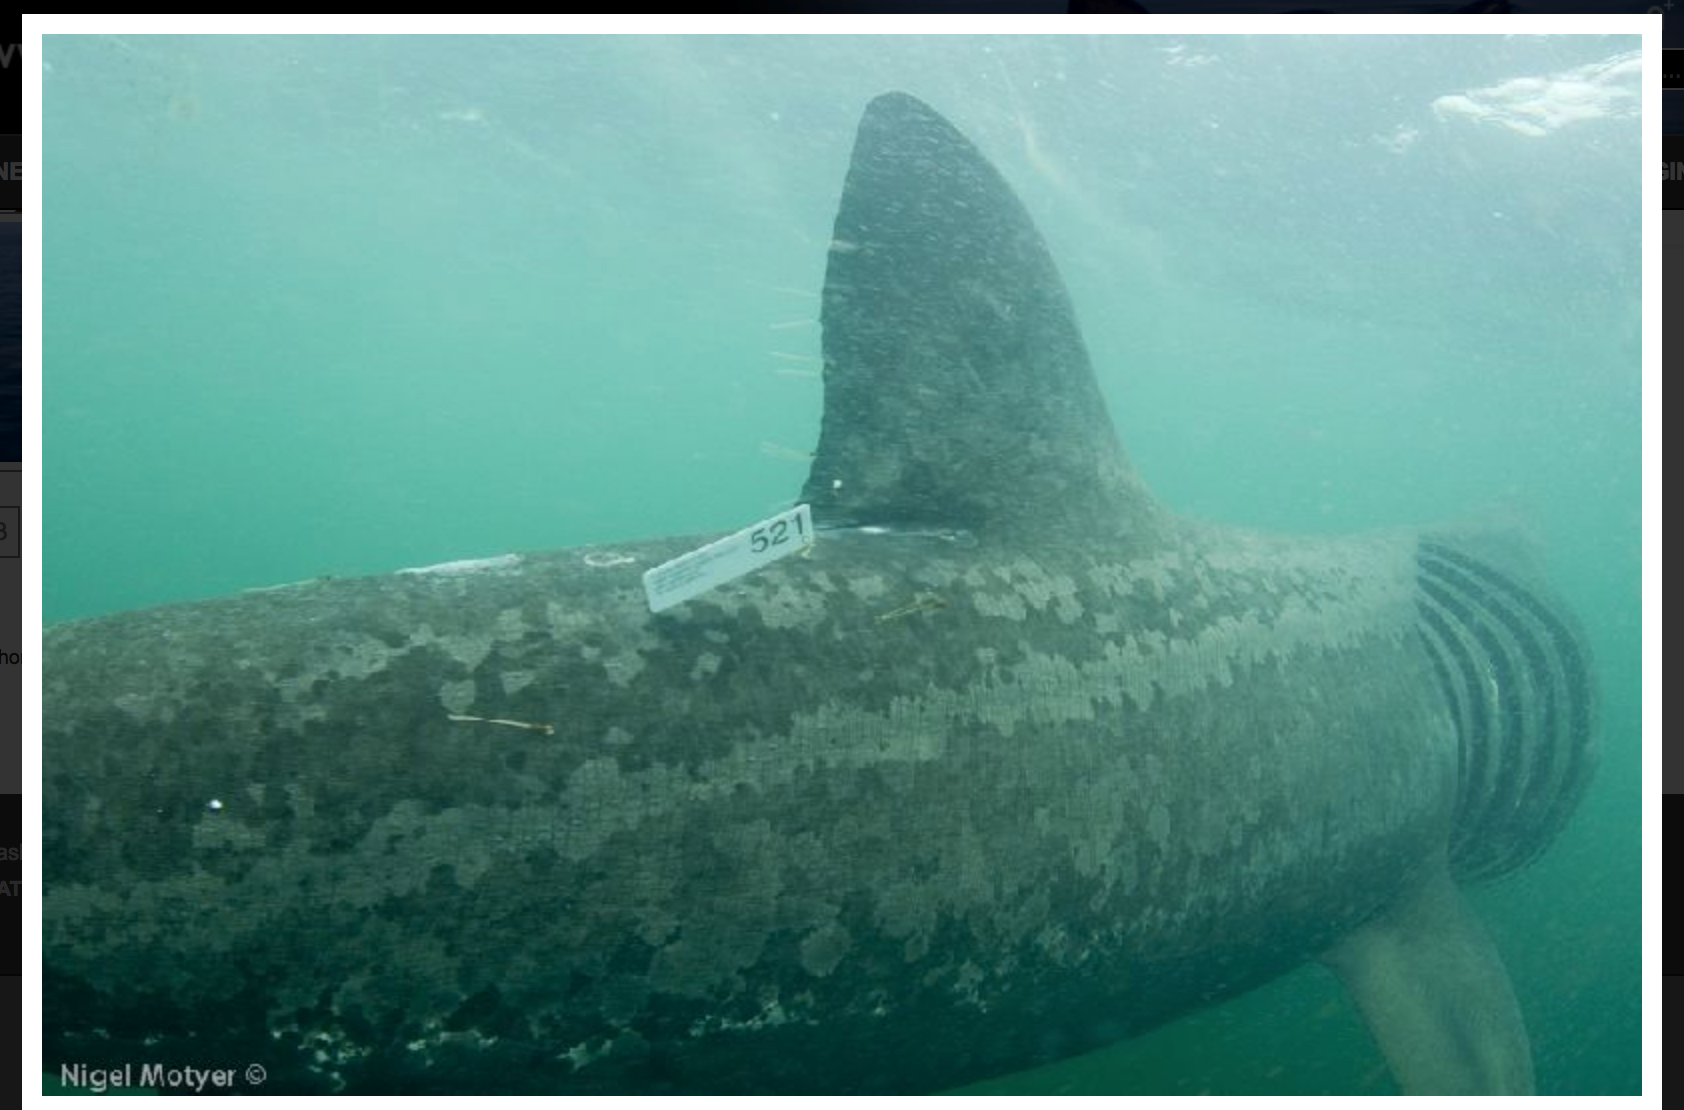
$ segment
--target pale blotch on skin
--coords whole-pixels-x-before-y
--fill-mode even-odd
[[[1028,612],[1023,599],[1016,593],[991,594],[978,591],[970,594],[971,603],[982,616],[999,617],[1015,621],[1022,621]]]
[[[690,674],[691,681],[700,681],[717,673],[721,662],[721,657],[711,652],[702,652],[697,658]]]
[[[767,628],[782,629],[814,625],[824,616],[824,597],[820,592],[801,589],[786,584],[779,587],[759,605],[759,613]]]
[[[913,580],[920,584],[938,589],[949,587],[960,578],[960,572],[952,561],[944,559],[933,559],[917,569],[912,575]]]
[[[829,975],[840,962],[850,947],[852,939],[847,929],[839,923],[833,921],[819,927],[805,937],[800,946],[800,958],[803,968],[811,975],[821,978]]]
[[[464,681],[442,683],[439,689],[439,701],[450,712],[460,714],[466,713],[474,704],[476,693],[476,685],[472,679]]]
[[[592,614],[568,609],[554,601],[546,603],[546,618],[551,633],[557,640],[571,640],[581,632],[596,624],[597,620]]]
[[[532,671],[519,670],[503,672],[500,677],[505,695],[512,695],[527,687],[534,681],[535,677]]]
[[[1076,598],[1076,586],[1073,580],[1065,575],[1048,575],[1036,568],[1033,573],[1023,573],[1017,591],[1029,605],[1040,612],[1050,607],[1063,624],[1071,624],[1083,614],[1083,608]]]
[[[489,631],[468,635],[439,636],[429,624],[423,623],[410,637],[406,650],[419,647],[436,646],[470,671],[475,670],[489,654],[495,642],[495,635]]]
[[[645,669],[645,662],[640,652],[634,648],[628,648],[603,660],[602,665],[610,682],[621,687],[627,686]]]
[[[883,578],[879,574],[849,579],[848,587],[851,593],[857,598],[863,601],[875,601],[881,599],[887,592],[887,587]]]

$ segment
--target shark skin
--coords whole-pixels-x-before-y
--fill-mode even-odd
[[[983,155],[920,100],[889,93],[867,106],[840,206],[823,299],[826,410],[806,497],[822,530],[810,549],[653,616],[639,575],[713,536],[505,556],[362,579],[321,580],[62,624],[45,631],[43,986],[45,1063],[263,1066],[268,1092],[928,1092],[1068,1056],[1142,1031],[1322,957],[1345,982],[1405,1090],[1529,1090],[1526,1032],[1499,957],[1462,901],[1456,883],[1510,872],[1543,850],[1570,815],[1595,766],[1594,688],[1575,625],[1524,561],[1482,535],[1401,530],[1336,539],[1277,536],[1180,519],[1154,503],[1116,443],[1061,282],[1029,215]]]

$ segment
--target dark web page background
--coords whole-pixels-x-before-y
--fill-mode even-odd
[[[4,311],[0,311],[0,463],[16,463],[21,457],[21,224],[15,215],[0,212],[0,305],[4,305]]]
[[[21,135],[20,91],[23,68],[20,42],[0,42],[0,194],[0,720],[11,724],[0,752],[0,894],[6,908],[0,914],[0,975],[9,979],[14,993],[21,994],[21,741],[22,561],[20,556],[22,385]]]
[[[20,555],[22,384],[21,349],[22,334],[21,185],[21,43],[0,42],[0,215],[0,721],[10,722],[6,745],[0,748],[0,858],[0,895],[6,907],[0,918],[0,976],[21,976],[21,676],[22,624],[21,617],[22,563]],[[10,979],[17,991],[22,979]]]
[[[1684,7],[1680,7],[1670,18],[1665,18],[1663,36],[1663,130],[1667,135],[1684,135]],[[1669,10],[1674,8],[1677,0],[1659,6]]]

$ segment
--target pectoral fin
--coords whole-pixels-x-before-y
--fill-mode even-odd
[[[1533,1079],[1530,1049],[1520,1011],[1498,951],[1443,865],[1435,867],[1382,914],[1339,941],[1322,959],[1336,972],[1360,1010],[1403,1092],[1414,1094],[1475,1093],[1532,1093]]]

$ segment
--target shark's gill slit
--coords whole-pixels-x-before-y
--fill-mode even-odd
[[[1435,660],[1435,670],[1456,718],[1465,756],[1452,858],[1458,873],[1470,878],[1493,878],[1523,865],[1544,849],[1563,823],[1593,771],[1594,760],[1588,746],[1593,704],[1576,638],[1527,589],[1498,570],[1443,545],[1424,543],[1419,563],[1423,635]],[[1489,706],[1485,694],[1494,682],[1501,707]]]
[[[1488,877],[1513,871],[1541,853],[1565,822],[1594,772],[1593,726],[1595,704],[1579,637],[1528,588],[1500,570],[1441,543],[1423,542],[1419,564],[1423,594],[1435,598],[1479,646],[1509,693],[1514,710],[1505,714],[1500,766],[1491,780],[1473,777],[1485,797],[1459,817],[1460,866],[1471,877]]]

